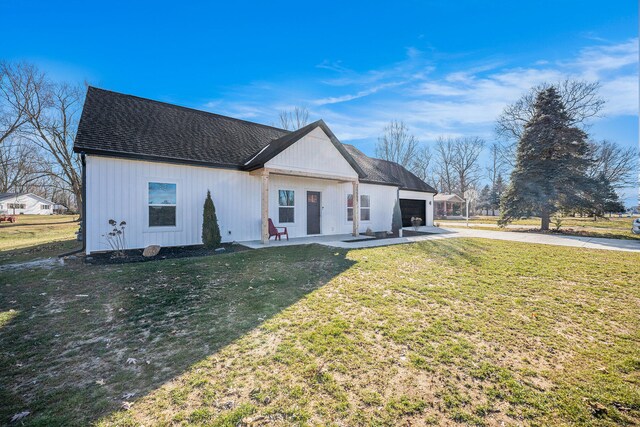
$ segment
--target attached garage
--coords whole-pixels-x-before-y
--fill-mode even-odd
[[[426,215],[426,200],[410,199],[400,199],[400,206],[402,217],[402,223],[403,227],[408,227],[412,226],[411,219],[413,217],[418,217],[422,219],[421,225],[426,225],[427,216]]]
[[[402,219],[403,227],[411,227],[411,217],[418,217],[422,219],[421,226],[433,226],[433,200],[436,190],[426,191],[404,190],[402,188],[399,192],[399,201]]]

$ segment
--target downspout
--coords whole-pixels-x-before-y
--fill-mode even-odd
[[[82,247],[67,253],[61,254],[58,257],[60,258],[82,252],[83,254],[86,250],[86,237],[87,235],[86,224],[86,162],[85,152],[80,152],[82,171],[81,170],[82,191],[82,205],[81,209],[82,213],[82,218],[81,222],[82,230]]]

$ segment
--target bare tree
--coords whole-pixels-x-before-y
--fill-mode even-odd
[[[432,174],[432,160],[433,156],[428,146],[426,145],[420,145],[416,150],[415,156],[410,166],[410,170],[418,177],[422,180],[429,183],[433,185],[435,181]]]
[[[79,157],[73,153],[73,142],[75,138],[79,113],[82,106],[83,92],[81,87],[73,86],[63,83],[54,83],[46,81],[38,89],[35,95],[25,106],[25,110],[28,120],[28,126],[21,132],[36,146],[40,148],[49,161],[51,168],[48,173],[59,179],[74,195],[77,205],[81,207],[82,199],[82,185],[80,173],[81,167]]]
[[[408,127],[401,121],[392,121],[384,128],[382,136],[378,137],[378,142],[375,149],[376,157],[386,160],[395,162],[407,168],[411,168],[411,164],[415,159],[418,152],[418,141],[414,135],[410,133]]]
[[[0,144],[17,133],[28,121],[25,106],[35,95],[38,87],[42,84],[44,77],[34,66],[24,63],[18,63],[14,64],[7,62],[0,62]]]
[[[506,107],[497,122],[496,129],[498,135],[506,139],[519,139],[522,134],[524,126],[531,118],[533,114],[533,107],[537,94],[550,87],[555,87],[560,96],[566,112],[570,116],[570,126],[584,126],[587,120],[598,115],[606,102],[598,94],[600,87],[600,82],[593,82],[566,80],[555,84],[543,83],[532,88],[518,100],[514,103]]]
[[[605,100],[598,94],[600,87],[600,82],[591,82],[571,80],[565,80],[555,84],[543,83],[533,87],[519,99],[515,102],[505,107],[502,113],[497,119],[496,128],[496,134],[506,142],[500,147],[503,158],[512,166],[515,159],[515,143],[521,136],[525,125],[533,116],[535,98],[539,93],[551,87],[555,87],[560,96],[566,112],[570,118],[569,125],[576,127],[585,128],[589,119],[598,116],[605,104]]]
[[[29,176],[33,171],[30,162],[31,158],[28,147],[23,144],[19,144],[14,138],[7,138],[0,146],[0,193],[13,192],[18,192],[22,191],[19,187],[28,180]]]
[[[305,126],[309,123],[309,114],[307,109],[303,107],[296,106],[292,111],[281,111],[279,114],[280,128],[293,131],[301,128]]]
[[[457,174],[459,190],[460,195],[464,195],[469,190],[474,189],[481,176],[480,172],[479,157],[483,149],[485,144],[484,140],[478,137],[465,137],[461,138],[457,138],[454,143],[455,148],[452,167]]]
[[[436,160],[435,173],[437,176],[436,186],[441,192],[451,194],[457,190],[457,175],[453,166],[456,153],[456,144],[454,139],[439,137],[436,143]]]
[[[490,156],[488,164],[486,168],[488,178],[491,184],[492,189],[495,185],[495,183],[498,176],[499,175],[504,172],[505,165],[504,160],[500,154],[500,147],[498,143],[494,142],[489,148],[489,152]]]
[[[628,186],[633,186],[638,184],[638,151],[633,147],[624,148],[613,142],[606,140],[596,142],[589,142],[593,161],[588,172],[591,178],[602,177],[608,181],[614,189],[619,189]]]

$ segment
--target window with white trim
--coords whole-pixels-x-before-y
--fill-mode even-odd
[[[148,182],[148,205],[149,227],[171,227],[176,226],[176,219],[177,199],[176,194],[178,186],[174,183],[170,183]]]
[[[360,195],[360,221],[370,221],[370,195]],[[353,221],[353,195],[348,193],[347,198],[347,221]]]
[[[10,203],[9,205],[8,203],[8,208],[11,209],[24,209],[26,208],[26,204],[16,203]]]
[[[41,210],[47,210],[51,208],[51,207],[52,206],[48,205],[43,204],[42,206],[41,204]]]
[[[279,215],[278,219],[279,223],[294,223],[295,215],[295,209],[294,190],[279,190],[278,193]]]

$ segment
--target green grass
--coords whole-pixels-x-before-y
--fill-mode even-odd
[[[578,218],[568,217],[562,219],[562,224],[559,233],[569,235],[589,237],[611,238],[635,240],[640,240],[640,236],[632,233],[632,223],[635,218],[600,218],[596,221],[591,218]],[[491,216],[478,216],[469,219],[469,223],[473,228],[500,231],[531,232],[531,228],[536,225],[539,229],[540,223],[540,218],[532,218],[517,220],[513,221],[508,228],[502,228],[496,227],[497,223],[497,217]],[[444,227],[466,227],[466,219],[449,219],[447,220],[436,220],[435,222]],[[550,228],[554,228],[553,222]],[[490,227],[481,225],[493,225]]]
[[[76,240],[75,232],[80,228],[76,215],[55,215],[51,216],[35,215],[19,215],[16,223],[0,222],[0,265],[5,264],[31,260],[37,258],[44,258],[58,255],[81,246]]]
[[[0,423],[23,410],[32,411],[24,425],[227,425],[271,423],[278,425],[421,425],[462,423],[469,425],[632,425],[640,420],[640,254],[474,239],[449,239],[363,250],[343,251],[315,246],[277,248],[201,258],[170,260],[119,266],[71,266],[1,274],[0,313],[5,313],[0,328]],[[134,402],[129,410],[119,410],[124,401]]]

